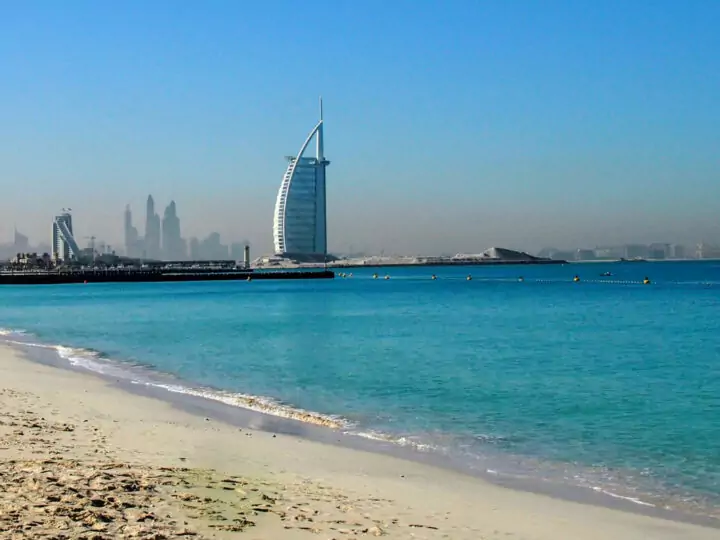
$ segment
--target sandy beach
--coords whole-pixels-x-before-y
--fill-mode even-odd
[[[126,392],[93,375],[48,366],[25,359],[14,348],[0,348],[0,538],[85,538],[89,539],[146,538],[347,539],[378,536],[407,539],[615,539],[716,539],[720,533],[717,529],[576,503],[500,487],[476,478],[401,459],[260,431],[243,429],[182,411],[163,401]]]

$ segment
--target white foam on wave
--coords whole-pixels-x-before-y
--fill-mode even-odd
[[[4,328],[0,327],[0,336],[9,336],[16,335],[20,336],[25,335],[28,333],[24,330],[20,329],[12,329]]]
[[[625,500],[642,506],[653,507],[657,505],[647,502],[635,497],[619,495],[619,494],[608,491],[598,486],[591,487],[592,490],[614,498]]]
[[[272,398],[203,387],[197,387],[154,380],[152,374],[133,371],[132,365],[106,358],[100,352],[90,349],[7,339],[3,342],[26,347],[54,350],[60,358],[71,366],[124,380],[134,384],[158,388],[175,393],[202,398],[268,415],[292,420],[337,430],[342,430],[343,434],[408,448],[421,452],[443,452],[443,447],[419,441],[413,437],[390,434],[373,430],[356,430],[355,424],[339,416],[320,413],[286,405]],[[3,329],[2,336],[19,335],[19,331]],[[23,330],[22,335],[27,335]]]
[[[170,392],[203,398],[229,405],[246,409],[261,413],[336,429],[348,428],[351,424],[340,417],[318,413],[288,406],[270,398],[207,388],[195,388],[179,384],[171,384],[139,378],[119,364],[103,358],[99,352],[93,350],[63,346],[54,346],[59,356],[75,367],[79,367],[105,375],[110,375],[123,378],[134,384],[149,386],[163,389]]]
[[[59,357],[67,361],[70,365],[105,375],[113,376],[126,379],[131,378],[131,374],[119,364],[102,358],[101,352],[88,349],[70,347],[59,345],[51,347],[55,349]]]
[[[141,379],[117,362],[102,358],[99,352],[88,349],[58,345],[54,345],[9,339],[2,339],[5,343],[25,347],[55,350],[60,358],[68,362],[71,366],[80,368],[104,375],[117,377],[127,380],[131,383],[161,388],[170,392],[194,396],[261,413],[334,429],[351,429],[352,423],[340,417],[287,406],[271,398],[206,388],[197,388],[176,384],[170,384]],[[12,329],[0,328],[0,336],[4,337],[28,335],[25,331]]]
[[[168,391],[202,398],[270,415],[335,429],[348,429],[352,427],[351,423],[341,417],[319,413],[285,405],[271,398],[206,388],[197,388],[176,384],[169,384],[138,378],[138,373],[133,373],[119,362],[104,358],[100,352],[89,349],[9,339],[2,339],[6,343],[24,347],[54,350],[58,356],[72,366],[108,376],[124,379],[134,384],[140,384],[164,389]],[[26,331],[0,328],[0,336],[5,337],[27,335]]]
[[[339,416],[319,413],[285,405],[271,398],[207,388],[185,386],[181,384],[171,384],[145,379],[123,367],[121,363],[106,359],[97,351],[89,349],[6,339],[4,342],[20,346],[53,350],[57,352],[58,356],[72,366],[108,376],[112,376],[126,380],[133,384],[149,386],[163,389],[167,391],[206,399],[264,414],[343,431],[344,434],[414,449],[421,452],[440,451],[439,447],[418,441],[406,436],[398,436],[371,430],[365,431],[355,431],[353,423]],[[21,333],[15,330],[0,329],[4,332],[1,336]]]
[[[430,452],[440,450],[437,446],[427,443],[423,443],[406,436],[396,436],[385,433],[369,430],[371,431],[344,431],[345,434],[356,436],[375,441],[388,443],[404,447],[409,447],[422,452]]]
[[[7,344],[20,346],[24,347],[33,348],[47,349],[52,350],[57,347],[41,343],[37,343],[26,341],[21,341],[9,339],[3,339],[2,342]]]
[[[171,392],[207,399],[232,406],[246,409],[265,414],[335,429],[341,429],[349,427],[350,423],[341,417],[309,411],[284,405],[271,398],[206,388],[193,388],[180,385],[167,384],[147,381],[131,381],[135,384],[141,384],[161,388]]]

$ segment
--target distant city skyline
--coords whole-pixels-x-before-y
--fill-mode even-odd
[[[154,210],[162,224],[167,203],[176,200],[183,238],[204,238],[216,231],[225,243],[251,241],[254,254],[274,252],[271,218],[280,180],[287,166],[281,156],[294,150],[316,120],[315,105],[318,94],[331,104],[325,152],[333,161],[327,199],[328,252],[408,253],[479,252],[493,245],[534,252],[546,247],[668,243],[720,243],[720,111],[719,2],[477,2],[459,0],[447,3],[369,0],[362,4],[309,1],[287,18],[288,4],[219,1],[176,8],[172,3],[129,0],[117,6],[100,2],[16,3],[4,6],[0,47],[4,78],[0,90],[0,242],[12,242],[14,224],[35,243],[49,241],[49,218],[69,204],[79,242],[92,235],[117,248],[124,244],[123,209],[130,203],[138,230],[143,229],[147,193],[164,202]],[[322,48],[307,34],[323,14]]]
[[[176,261],[183,260],[201,260],[205,259],[216,260],[233,258],[239,261],[242,257],[245,243],[234,243],[227,245],[221,243],[219,232],[210,232],[203,240],[193,237],[187,239],[182,236],[181,224],[176,203],[173,199],[165,208],[162,219],[156,211],[154,198],[151,193],[146,200],[145,224],[142,237],[134,223],[131,205],[126,205],[124,216],[124,251],[119,254],[135,258]]]
[[[247,239],[223,244],[219,232],[211,232],[203,238],[192,236],[188,238],[181,237],[181,223],[177,213],[177,205],[173,199],[166,207],[162,221],[155,211],[155,202],[152,195],[147,196],[144,231],[151,231],[151,243],[146,247],[145,239],[134,225],[131,205],[126,205],[123,217],[125,244],[118,243],[113,245],[95,236],[79,236],[87,241],[87,246],[79,246],[82,250],[94,248],[97,253],[113,252],[119,255],[141,258],[153,258],[165,260],[243,260],[244,246],[252,244]],[[656,242],[646,243],[630,242],[620,244],[556,248],[552,247],[525,251],[544,257],[573,261],[604,260],[614,260],[622,258],[673,259],[720,259],[720,243],[699,242],[686,244],[666,242]],[[52,254],[59,249],[61,259],[69,254],[68,247],[58,234],[57,222],[65,223],[70,233],[74,235],[72,215],[69,210],[53,218],[51,242],[33,245],[32,240],[14,226],[12,242],[0,242],[0,258],[10,258],[17,253],[34,252]],[[446,251],[431,253],[394,252],[353,250],[351,245],[349,250],[333,253],[339,255],[453,255],[459,252]],[[256,252],[254,256],[271,255],[265,252]],[[156,253],[155,257],[148,256],[148,246],[150,253]]]

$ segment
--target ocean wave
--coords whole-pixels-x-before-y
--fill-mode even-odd
[[[11,336],[15,335],[20,336],[28,334],[25,330],[21,329],[12,329],[4,328],[0,327],[0,336]]]
[[[652,507],[656,507],[656,505],[642,500],[636,497],[626,496],[620,495],[607,490],[597,486],[591,488],[593,491],[601,493],[610,497],[620,499],[634,503],[643,506]]]
[[[338,416],[328,415],[285,405],[271,398],[206,388],[194,388],[181,385],[170,384],[148,381],[131,381],[135,384],[140,384],[164,389],[170,392],[199,397],[232,406],[246,409],[274,416],[335,429],[349,428],[353,424]]]
[[[346,430],[345,434],[359,437],[375,441],[388,443],[404,447],[409,447],[422,452],[430,452],[442,450],[440,447],[432,444],[421,442],[412,437],[392,435],[385,433],[371,430],[365,431],[360,431]]]
[[[100,351],[94,349],[47,344],[38,342],[3,339],[5,343],[26,347],[54,350],[60,358],[70,365],[107,376],[121,378],[135,384],[163,389],[167,391],[201,398],[273,416],[343,431],[344,434],[415,449],[422,452],[438,451],[440,448],[434,445],[421,442],[409,436],[398,436],[371,430],[365,431],[355,431],[355,424],[339,416],[310,411],[284,404],[273,398],[228,391],[212,388],[176,384],[152,380],[150,373],[139,373],[131,368],[141,369],[150,371],[151,367],[111,360]],[[29,336],[26,331],[1,328],[0,337]]]
[[[58,356],[72,366],[81,368],[107,376],[111,376],[123,379],[132,380],[133,374],[123,366],[121,362],[114,362],[104,356],[102,352],[88,348],[79,348],[60,345],[55,345],[51,347],[57,352]]]
[[[72,347],[64,345],[54,345],[24,340],[3,339],[4,343],[25,347],[54,350],[60,358],[70,365],[107,376],[111,376],[129,381],[130,383],[161,388],[170,392],[199,397],[232,406],[270,415],[334,429],[348,429],[352,427],[352,423],[338,416],[325,414],[294,407],[284,404],[272,398],[203,387],[196,387],[180,384],[171,384],[154,380],[151,373],[138,373],[139,369],[150,371],[147,367],[112,360],[100,351],[89,348]],[[7,337],[14,335],[30,335],[26,332],[1,328],[0,336]]]

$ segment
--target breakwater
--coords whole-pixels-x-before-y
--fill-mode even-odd
[[[184,269],[89,269],[73,271],[36,271],[4,272],[0,273],[0,285],[37,285],[103,283],[116,282],[178,282],[197,281],[262,280],[331,279],[335,277],[334,272],[325,270],[309,271],[275,271]]]
[[[391,262],[385,261],[376,263],[372,262],[362,263],[346,262],[340,261],[329,264],[332,268],[346,269],[351,268],[371,268],[390,267],[399,268],[429,266],[482,266],[491,267],[495,266],[524,265],[561,265],[568,264],[568,261],[562,260],[541,259],[533,260],[492,260],[470,259],[463,259],[459,260],[443,260],[421,261],[407,262],[403,261],[397,262]]]

